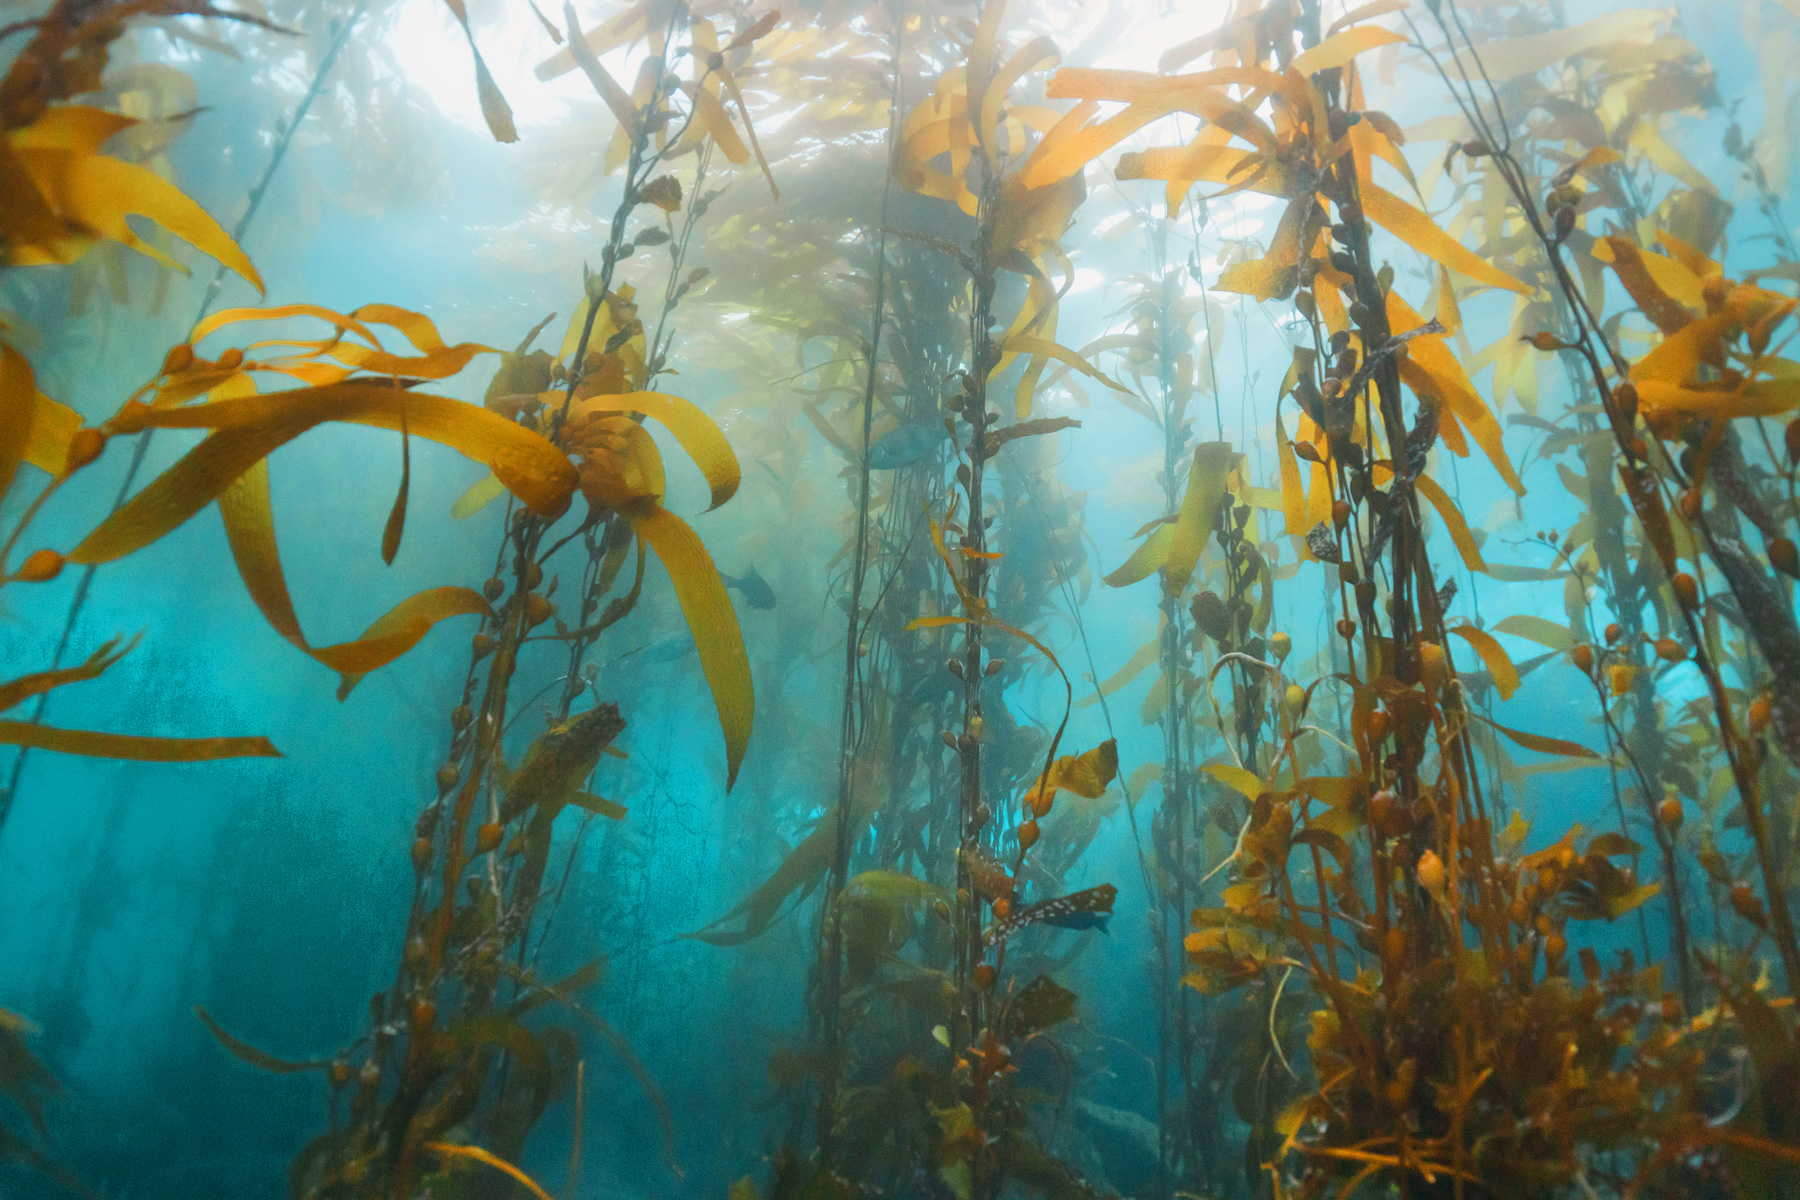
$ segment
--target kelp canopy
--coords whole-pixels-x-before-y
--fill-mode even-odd
[[[796,1200],[1800,1197],[1800,618],[1800,382],[1793,0],[1634,8],[1593,0],[738,2],[0,0],[0,1194],[165,1200],[666,1197]]]

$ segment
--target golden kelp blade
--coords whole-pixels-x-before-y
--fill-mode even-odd
[[[258,461],[220,496],[220,507],[234,561],[250,595],[272,627],[291,644],[342,675],[337,698],[344,699],[362,676],[406,653],[440,621],[459,615],[490,615],[490,609],[482,595],[469,588],[441,587],[415,594],[382,616],[358,640],[322,647],[311,646],[300,627],[281,564],[270,505],[266,461]]]
[[[580,401],[570,415],[572,420],[576,414],[640,412],[655,419],[668,428],[706,478],[711,494],[710,509],[719,507],[734,495],[741,481],[741,469],[735,453],[716,424],[700,409],[685,399],[661,393],[639,392],[590,397]]]
[[[46,110],[33,125],[7,133],[12,156],[59,219],[60,234],[51,242],[10,241],[8,248],[9,261],[20,266],[73,262],[88,251],[96,235],[118,241],[184,273],[187,269],[138,237],[126,222],[127,214],[148,218],[239,274],[262,292],[262,279],[240,247],[208,213],[178,188],[146,168],[97,153],[105,139],[136,121],[81,105],[57,105]]]
[[[118,638],[109,640],[92,653],[82,663],[75,666],[34,673],[22,676],[0,685],[0,712],[10,708],[28,698],[74,683],[96,678],[128,654],[137,645],[138,637],[134,637],[123,649],[118,649]]]
[[[1455,626],[1449,631],[1467,640],[1479,653],[1487,667],[1502,700],[1509,699],[1520,683],[1520,674],[1502,646],[1488,633],[1471,625]]]
[[[93,731],[59,729],[20,721],[0,720],[0,744],[20,746],[67,754],[147,762],[194,762],[247,757],[283,757],[267,739],[260,737],[228,737],[182,738],[116,734]]]
[[[287,1074],[326,1069],[331,1066],[330,1060],[300,1061],[281,1059],[243,1041],[220,1026],[202,1005],[194,1005],[191,1010],[194,1015],[221,1046],[235,1057],[261,1070],[276,1074]]]
[[[444,0],[465,33],[475,66],[479,102],[484,119],[497,142],[510,143],[519,140],[510,108],[491,75],[481,55],[469,26],[464,0]]]
[[[489,1166],[506,1174],[528,1190],[539,1200],[553,1200],[550,1196],[523,1171],[495,1155],[477,1146],[452,1144],[440,1142],[426,1142],[424,1148],[442,1156],[466,1158]]]
[[[621,511],[667,569],[694,641],[719,717],[727,755],[727,790],[733,785],[753,726],[754,692],[747,656],[736,616],[715,565],[700,540],[680,518],[648,500],[627,507]]]
[[[33,426],[37,420],[39,395],[30,366],[21,354],[9,345],[0,344],[0,497],[10,488],[18,467],[29,451]]]
[[[392,385],[351,382],[179,408],[152,410],[140,405],[129,407],[110,423],[115,432],[135,432],[145,428],[210,428],[216,431],[119,509],[72,552],[71,561],[85,564],[112,561],[156,540],[190,518],[260,460],[314,426],[332,420],[400,429],[402,404],[400,394]],[[477,461],[485,462],[516,496],[542,515],[557,516],[565,509],[578,479],[574,465],[545,438],[480,406],[409,391],[403,398],[407,427],[412,434],[445,444]]]

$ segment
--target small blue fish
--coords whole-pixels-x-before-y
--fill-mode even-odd
[[[875,470],[892,470],[916,464],[931,456],[949,436],[942,420],[935,417],[916,421],[900,426],[875,441],[868,451],[868,466]]]
[[[737,589],[750,607],[757,610],[771,610],[777,605],[777,599],[771,588],[752,565],[746,575],[741,578],[734,578],[721,572],[720,577],[727,587]]]

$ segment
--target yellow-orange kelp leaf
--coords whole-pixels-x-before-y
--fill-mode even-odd
[[[1060,51],[1052,40],[1043,35],[1031,39],[1010,57],[1004,66],[988,82],[980,102],[977,136],[990,160],[998,159],[997,133],[1005,106],[1005,99],[1014,84],[1024,75],[1056,65],[1061,59]],[[1039,186],[1038,182],[1027,177],[1027,186]]]
[[[1376,26],[1359,26],[1331,35],[1318,44],[1296,56],[1291,65],[1293,70],[1305,77],[1321,71],[1346,65],[1357,55],[1384,45],[1408,42],[1407,36]]]
[[[1610,264],[1638,308],[1665,335],[1674,334],[1694,320],[1694,313],[1671,295],[1664,283],[1678,281],[1658,278],[1659,274],[1667,274],[1652,269],[1650,260],[1655,259],[1691,277],[1691,273],[1673,260],[1655,256],[1646,257],[1630,239],[1613,235],[1596,240],[1593,251],[1595,257]],[[1692,279],[1692,290],[1695,310],[1703,307],[1699,294],[1699,280]]]
[[[1306,523],[1306,496],[1295,450],[1278,415],[1276,425],[1278,442],[1281,504],[1285,519],[1287,535],[1303,537],[1310,527]]]
[[[316,317],[335,326],[339,335],[319,340],[271,340],[252,344],[251,350],[274,346],[304,349],[310,357],[327,356],[350,368],[388,375],[441,379],[459,373],[477,353],[498,353],[493,347],[471,342],[448,347],[428,316],[387,304],[365,304],[346,316],[316,305],[293,304],[268,308],[236,308],[217,313],[196,327],[190,339],[194,344],[227,325],[300,316]],[[386,351],[368,325],[384,325],[399,331],[422,354],[398,355]],[[342,341],[343,332],[354,332],[368,341],[367,346]]]
[[[445,1158],[465,1158],[484,1164],[505,1174],[525,1188],[538,1200],[552,1200],[548,1193],[519,1168],[478,1146],[454,1144],[441,1142],[425,1142],[424,1148]]]
[[[342,700],[361,676],[400,657],[420,641],[437,622],[454,616],[491,614],[485,599],[472,589],[453,587],[432,589],[409,598],[380,618],[358,640],[321,647],[311,645],[301,629],[281,564],[270,502],[266,461],[258,460],[227,488],[218,500],[232,556],[248,592],[273,629],[292,645],[343,676],[338,694]]]
[[[1519,672],[1502,646],[1487,632],[1471,625],[1462,625],[1451,628],[1449,632],[1458,635],[1470,643],[1480,655],[1487,667],[1502,700],[1509,699],[1520,683]]]
[[[727,758],[727,791],[734,783],[753,727],[754,693],[749,664],[737,618],[714,562],[693,530],[677,516],[646,499],[621,510],[668,571],[695,645],[721,723]]]
[[[1521,496],[1526,490],[1508,456],[1499,423],[1476,392],[1461,364],[1439,335],[1424,335],[1409,340],[1401,353],[1400,368],[1403,381],[1418,394],[1435,397],[1471,433],[1509,486]],[[1427,323],[1392,289],[1386,294],[1390,327],[1395,336],[1412,331]]]
[[[1529,294],[1531,289],[1470,250],[1440,227],[1426,214],[1364,177],[1360,182],[1360,195],[1365,213],[1374,222],[1415,249],[1455,271],[1479,282],[1521,294]]]
[[[1101,797],[1118,774],[1118,753],[1116,739],[1109,739],[1096,747],[1081,754],[1057,757],[1026,792],[1023,803],[1037,816],[1045,816],[1056,791],[1067,790],[1085,798],[1094,799]]]
[[[264,286],[252,263],[228,233],[190,197],[149,169],[98,153],[98,146],[114,133],[135,123],[133,119],[78,105],[50,106],[32,125],[6,134],[13,157],[64,227],[53,242],[13,243],[6,248],[7,260],[16,265],[68,264],[84,255],[98,236],[113,239],[186,274],[186,268],[136,235],[125,220],[129,214],[147,218],[239,274],[261,292]]]
[[[1166,563],[1174,535],[1173,519],[1156,524],[1145,539],[1119,568],[1104,576],[1104,582],[1113,587],[1124,587],[1148,577]]]
[[[10,345],[0,343],[0,497],[10,488],[18,467],[27,455],[37,414],[39,394],[35,386],[34,375],[26,359]]]
[[[56,477],[66,470],[69,442],[82,425],[81,416],[67,406],[48,398],[35,388],[35,378],[28,361],[12,347],[0,342],[0,495],[4,495],[21,463],[32,465]]]
[[[479,103],[485,121],[492,135],[499,143],[517,142],[518,136],[510,108],[487,67],[476,45],[468,20],[464,0],[444,0],[464,31],[474,62]]]
[[[1236,458],[1230,442],[1214,441],[1195,445],[1182,504],[1174,523],[1163,575],[1163,587],[1168,594],[1177,595],[1187,586],[1206,542],[1213,532],[1220,503],[1225,498],[1227,478]]]
[[[1214,286],[1215,290],[1249,295],[1264,301],[1274,300],[1292,290],[1303,246],[1304,233],[1309,217],[1316,209],[1316,201],[1310,193],[1289,202],[1280,220],[1267,252],[1262,258],[1235,264],[1224,272]]]
[[[26,699],[60,687],[98,677],[132,650],[139,639],[135,637],[121,649],[117,638],[111,639],[99,647],[79,665],[24,675],[0,685],[0,712],[10,708]]]
[[[481,594],[472,589],[458,586],[440,586],[417,593],[407,598],[372,623],[356,641],[308,652],[323,662],[328,653],[340,661],[354,660],[355,669],[343,671],[337,693],[338,700],[344,700],[363,675],[403,655],[421,640],[438,622],[452,617],[468,615],[491,616],[491,610]]]
[[[1059,121],[1037,146],[1023,170],[1023,182],[1028,189],[1043,186],[1079,172],[1096,157],[1141,128],[1176,110],[1177,104],[1167,100],[1157,103],[1135,104],[1097,123]]]
[[[664,425],[692,459],[707,481],[711,495],[709,510],[723,504],[734,495],[741,482],[741,468],[735,453],[717,424],[701,409],[683,398],[656,392],[634,391],[622,394],[594,396],[579,400],[570,414],[571,421],[579,414],[640,412]]]
[[[1668,12],[1648,9],[1623,9],[1579,24],[1482,44],[1477,47],[1479,63],[1465,51],[1458,53],[1459,66],[1473,77],[1479,73],[1496,82],[1535,72],[1565,59],[1606,44],[1640,36],[1653,31],[1658,23],[1667,19]]]
[[[1093,366],[1081,355],[1067,347],[1047,339],[1024,334],[1014,334],[1006,337],[1000,346],[1006,353],[1028,355],[1037,360],[1050,358],[1062,363],[1118,392],[1129,393],[1127,389]],[[1022,419],[1029,415],[1031,395],[1028,390],[1022,389],[1017,399],[1017,418]]]
[[[0,720],[0,744],[33,748],[59,753],[124,760],[152,762],[194,762],[247,757],[283,757],[267,739],[260,737],[224,737],[184,738],[121,734],[56,728],[20,721]]]
[[[1637,383],[1640,413],[1652,424],[1678,414],[1715,418],[1768,417],[1782,415],[1800,406],[1800,377],[1757,380],[1732,388],[1722,384],[1680,385],[1658,380],[1644,380]]]
[[[578,18],[572,3],[565,3],[564,13],[569,39],[567,49],[537,68],[539,78],[548,78],[544,71],[560,58],[568,57],[570,66],[579,65],[600,97],[628,136],[635,138],[640,120],[638,108],[630,96],[602,65],[588,36],[583,35]],[[563,66],[556,74],[569,68]]]
[[[647,430],[631,418],[617,414],[592,415],[569,431],[569,441],[584,457],[579,469],[580,487],[591,507],[619,509],[641,499],[660,503],[666,492],[666,479],[661,454]]]
[[[440,442],[489,467],[511,491],[536,512],[551,518],[564,511],[578,481],[576,469],[563,453],[540,435],[476,405],[381,384],[348,382],[314,388],[265,394],[182,408],[152,409],[140,404],[129,405],[108,424],[112,432],[129,433],[148,428],[208,428],[216,431],[119,509],[73,551],[71,562],[96,563],[114,560],[156,540],[193,516],[262,458],[320,423],[342,421],[400,430],[403,418],[409,434]]]
[[[1422,473],[1414,478],[1415,490],[1427,498],[1440,515],[1465,564],[1471,571],[1486,572],[1487,568],[1468,526],[1456,504],[1435,480]]]

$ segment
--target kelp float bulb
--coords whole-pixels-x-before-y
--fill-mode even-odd
[[[435,777],[436,784],[440,793],[445,792],[454,787],[461,775],[458,769],[453,763],[445,763],[438,768]]]
[[[1377,744],[1385,740],[1392,731],[1393,721],[1391,714],[1384,709],[1374,709],[1368,714],[1367,723],[1367,730],[1369,739],[1372,744]]]
[[[957,736],[947,729],[940,732],[940,737],[946,747],[952,750],[958,750]]]
[[[1672,638],[1665,637],[1657,639],[1654,643],[1655,650],[1658,656],[1664,660],[1673,663],[1683,662],[1687,656],[1687,652],[1680,642]]]
[[[1671,834],[1678,832],[1684,822],[1684,809],[1678,797],[1670,793],[1659,803],[1657,813],[1659,821]]]
[[[1442,646],[1434,642],[1423,641],[1418,645],[1420,664],[1424,679],[1432,688],[1441,689],[1446,686],[1449,680],[1449,670],[1448,661]]]
[[[991,818],[991,808],[984,802],[978,804],[972,816],[972,824],[978,830],[984,828]]]
[[[1306,704],[1306,691],[1299,684],[1295,683],[1287,687],[1284,697],[1285,708],[1290,721],[1298,721]]]
[[[1784,432],[1784,443],[1787,455],[1790,461],[1800,461],[1800,416],[1788,422]]]
[[[1748,709],[1748,725],[1751,736],[1761,736],[1767,729],[1772,719],[1772,699],[1769,693],[1764,691],[1753,700]]]
[[[1384,788],[1377,791],[1370,797],[1368,809],[1371,824],[1380,835],[1391,838],[1404,835],[1410,823],[1405,808],[1391,789]]]
[[[1335,529],[1342,530],[1347,525],[1352,513],[1352,507],[1348,501],[1339,498],[1332,503],[1332,518]]]
[[[195,357],[192,345],[188,343],[182,343],[171,347],[166,354],[162,366],[162,374],[167,375],[176,375],[188,370],[193,364]]]
[[[527,626],[534,627],[549,619],[554,612],[554,605],[542,594],[534,591],[527,595],[524,608]]]
[[[332,1062],[328,1069],[328,1078],[331,1085],[334,1089],[340,1089],[348,1085],[354,1077],[353,1067],[344,1059],[337,1059]]]
[[[1730,901],[1734,909],[1746,920],[1760,928],[1765,928],[1767,923],[1767,914],[1762,900],[1747,881],[1740,880],[1733,883],[1730,890]]]
[[[1698,488],[1691,487],[1682,491],[1678,503],[1679,510],[1683,517],[1691,521],[1699,518],[1703,509],[1703,492]]]
[[[1638,394],[1634,384],[1628,381],[1619,383],[1615,388],[1612,395],[1615,410],[1623,423],[1628,428],[1634,425],[1638,409]]]
[[[1017,836],[1021,852],[1029,851],[1039,840],[1040,832],[1036,818],[1024,822],[1018,827]]]
[[[1291,637],[1284,632],[1277,632],[1270,637],[1268,645],[1278,662],[1284,661],[1291,651],[1292,644]]]
[[[17,581],[31,583],[46,582],[55,578],[62,571],[65,561],[64,556],[55,550],[41,549],[29,555],[12,578]]]
[[[242,350],[237,348],[229,348],[221,353],[217,361],[217,366],[222,369],[229,370],[236,370],[242,365],[244,358]]]
[[[1593,647],[1585,643],[1579,643],[1571,650],[1571,658],[1575,666],[1585,674],[1591,674],[1595,660]]]
[[[478,827],[476,838],[476,852],[482,854],[489,853],[500,846],[503,836],[503,827],[498,821],[489,821]]]
[[[1671,579],[1671,586],[1676,596],[1686,609],[1696,609],[1699,605],[1699,595],[1697,582],[1693,576],[1684,572],[1678,572]]]
[[[471,642],[471,648],[474,658],[478,661],[484,658],[494,650],[497,644],[495,639],[489,634],[483,632],[474,635]]]
[[[424,871],[430,864],[433,846],[432,840],[428,837],[418,837],[413,842],[410,849],[410,857],[416,871]]]
[[[524,574],[525,584],[528,589],[534,589],[539,586],[543,578],[543,573],[540,565],[535,562],[527,562]]]
[[[411,1007],[411,1023],[416,1033],[427,1033],[435,1027],[438,1015],[435,1003],[425,997],[414,1001]]]
[[[989,660],[984,670],[984,675],[991,676],[997,674],[1004,669],[1007,661],[1003,658],[994,658]]]
[[[1347,640],[1353,638],[1356,632],[1356,622],[1348,618],[1340,618],[1336,624],[1336,629],[1339,635]]]
[[[1604,632],[1605,641],[1609,646],[1618,642],[1623,635],[1623,631],[1621,625],[1615,622],[1607,625]]]
[[[68,446],[65,470],[71,472],[86,466],[98,458],[103,451],[107,442],[107,434],[98,428],[89,427],[78,430],[71,438]]]
[[[497,577],[491,577],[483,583],[483,594],[486,600],[491,603],[499,600],[505,589],[503,581]]]
[[[953,657],[947,660],[946,669],[959,680],[966,678],[964,665],[961,659]]]
[[[972,980],[977,989],[985,992],[993,987],[997,979],[997,972],[991,964],[983,962],[976,965],[972,973]]]
[[[1012,903],[1009,897],[1001,896],[994,899],[992,906],[995,919],[1003,921],[1009,918],[1012,912]]]
[[[1416,865],[1416,876],[1420,885],[1438,902],[1443,903],[1446,895],[1447,871],[1442,859],[1433,851],[1428,849],[1422,853]]]
[[[468,704],[459,704],[451,713],[451,722],[453,729],[459,732],[466,728],[473,721],[473,712]]]
[[[1771,564],[1778,570],[1791,577],[1800,578],[1800,554],[1792,540],[1785,537],[1779,537],[1768,543],[1767,550]]]
[[[1568,946],[1566,937],[1560,930],[1552,933],[1546,938],[1545,945],[1546,964],[1548,969],[1554,969],[1566,955]]]

